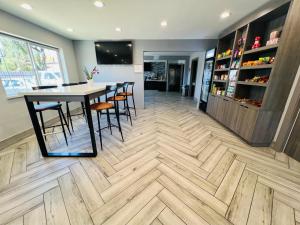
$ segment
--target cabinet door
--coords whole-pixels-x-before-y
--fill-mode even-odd
[[[246,140],[250,142],[251,142],[253,133],[257,118],[258,114],[258,109],[250,108],[244,105],[239,105],[239,107],[237,119],[235,129],[236,133]]]
[[[238,114],[239,104],[238,105],[235,101],[227,99],[224,99],[225,103],[224,114],[224,125],[229,128],[229,129],[234,130],[237,114]]]
[[[211,116],[215,118],[216,116],[217,101],[217,97],[214,96],[210,94],[208,99],[207,108],[207,113]]]
[[[225,110],[227,105],[227,101],[226,101],[227,99],[220,97],[218,97],[217,104],[216,115],[216,119],[221,123],[225,125]]]

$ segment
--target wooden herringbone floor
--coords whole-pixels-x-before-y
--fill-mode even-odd
[[[95,158],[49,158],[45,159],[41,157],[34,137],[28,138],[17,144],[0,152],[0,224],[29,225],[54,225],[145,224],[165,224],[174,225],[178,224],[245,225],[293,225],[300,224],[300,164],[283,154],[275,153],[271,148],[251,148],[206,115],[195,109],[195,103],[174,94],[168,96],[150,91],[146,96],[146,110],[139,110],[132,128],[126,120],[122,121],[126,142],[120,143],[119,133],[114,129],[114,137],[105,131],[104,150]],[[84,119],[78,118],[75,123],[75,132],[70,140],[70,151],[87,151],[91,148],[88,133]],[[47,142],[50,149],[65,148],[62,135],[49,137]]]

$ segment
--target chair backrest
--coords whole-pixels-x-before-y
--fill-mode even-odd
[[[131,90],[133,94],[133,89],[135,82],[124,82],[124,86],[123,90],[124,92],[128,92],[129,85],[130,87],[131,85]]]
[[[113,95],[115,98],[118,94],[118,90],[124,87],[125,83],[118,83],[115,85],[107,85],[106,88],[105,94],[106,102],[108,98],[108,94],[112,92],[114,92]],[[114,102],[115,104],[115,101]]]
[[[62,84],[62,86],[72,86],[79,85],[79,83],[66,83]]]
[[[38,90],[45,89],[56,88],[59,86],[55,85],[42,85],[44,86],[40,86],[32,87],[33,90]]]

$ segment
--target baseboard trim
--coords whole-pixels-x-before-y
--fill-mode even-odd
[[[0,151],[7,148],[8,147],[24,139],[33,135],[34,135],[34,130],[35,129],[32,128],[28,129],[12,136],[8,138],[1,141],[0,142]],[[59,121],[59,117],[57,116],[45,122],[45,125],[48,126],[52,125],[58,122]],[[81,108],[77,108],[73,110],[71,110],[71,114],[74,114],[79,112],[80,110],[81,112]]]

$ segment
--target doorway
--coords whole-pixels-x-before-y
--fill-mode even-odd
[[[183,64],[169,64],[168,71],[168,91],[171,92],[180,92],[180,86],[183,78],[184,66]]]
[[[190,83],[190,87],[189,96],[193,97],[195,93],[196,81],[198,66],[198,58],[196,58],[192,60],[191,65],[191,72]]]

